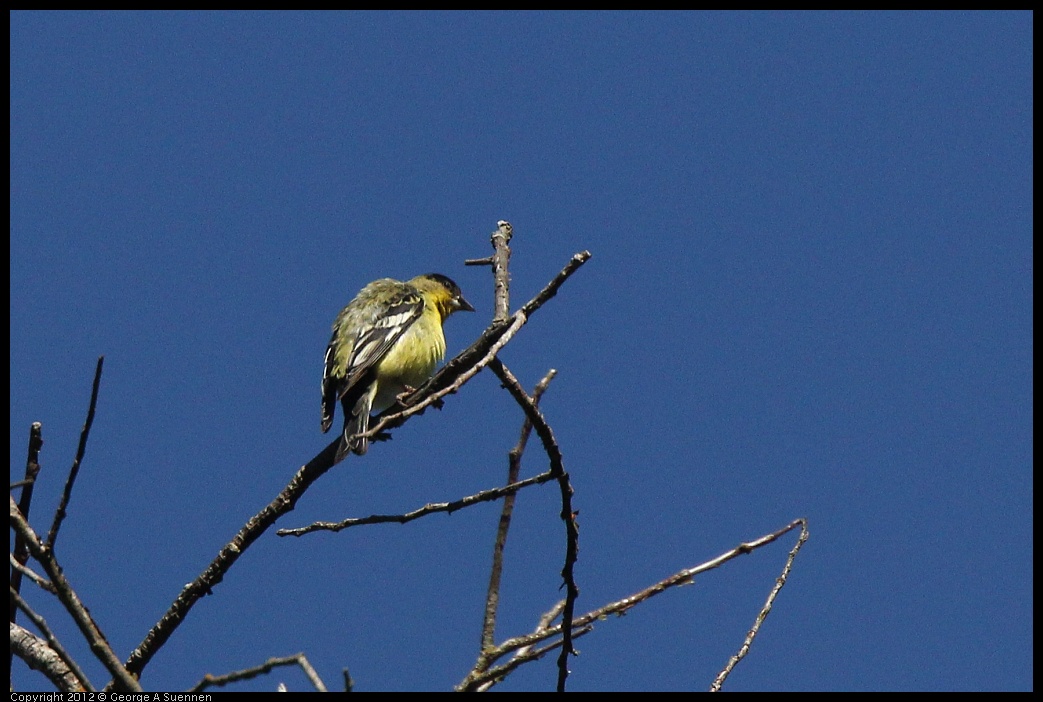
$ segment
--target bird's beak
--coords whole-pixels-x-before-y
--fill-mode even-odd
[[[469,311],[475,312],[475,308],[461,295],[454,298],[455,305],[457,310]]]

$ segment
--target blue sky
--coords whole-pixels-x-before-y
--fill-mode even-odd
[[[594,255],[500,355],[528,388],[553,366],[559,373],[542,404],[564,452],[580,519],[579,612],[595,608],[804,516],[812,534],[749,656],[730,677],[726,690],[1027,690],[1032,688],[1032,15],[1025,13],[15,13],[11,15],[11,465],[21,476],[30,422],[42,421],[45,442],[32,522],[46,532],[84,421],[96,357],[106,357],[97,417],[57,555],[118,654],[124,658],[226,541],[332,438],[319,432],[321,364],[333,317],[368,280],[437,271],[455,278],[479,312],[446,323],[450,354],[467,346],[492,318],[491,275],[461,261],[486,255],[497,219],[513,223],[512,303],[521,305],[582,249]],[[498,504],[451,514],[291,540],[267,533],[196,608],[144,672],[145,689],[182,690],[201,678],[303,651],[331,687],[348,666],[359,690],[450,690],[474,663]],[[279,527],[413,509],[502,484],[522,414],[488,371],[435,411],[413,420],[362,459],[350,458],[316,483]],[[796,538],[791,536],[599,626],[576,644],[570,690],[703,690],[740,645]],[[522,492],[507,552],[498,639],[527,632],[558,597],[564,546],[555,486]],[[100,685],[108,679],[46,595],[23,588]],[[554,656],[518,671],[502,689],[553,690]],[[236,690],[307,689],[301,674],[285,669]],[[50,690],[47,681],[16,663],[15,689]],[[531,443],[522,475],[540,473],[547,463]]]

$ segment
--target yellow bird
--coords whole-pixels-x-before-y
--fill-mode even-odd
[[[370,283],[339,313],[332,327],[332,336],[326,352],[322,386],[322,432],[327,432],[332,424],[336,400],[340,400],[344,416],[343,433],[334,463],[341,461],[349,450],[361,456],[367,452],[367,440],[359,436],[367,431],[371,412],[379,412],[393,405],[399,395],[420,385],[427,380],[445,355],[446,347],[442,326],[446,318],[458,310],[474,311],[473,306],[465,300],[458,285],[448,277],[435,273],[418,276],[406,282],[385,278]]]

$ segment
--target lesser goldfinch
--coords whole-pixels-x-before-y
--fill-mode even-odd
[[[418,276],[406,282],[385,278],[368,283],[338,315],[332,327],[332,336],[326,352],[322,388],[321,430],[326,433],[332,424],[336,400],[340,400],[344,416],[344,429],[334,463],[343,459],[349,450],[359,455],[366,454],[368,441],[359,435],[368,431],[370,414],[391,407],[401,393],[421,385],[444,357],[447,348],[441,324],[453,313],[460,310],[474,311],[474,307],[464,298],[457,284],[445,275],[433,273]]]

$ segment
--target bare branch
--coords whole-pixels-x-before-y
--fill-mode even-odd
[[[14,623],[10,623],[10,643],[12,655],[16,655],[31,668],[44,674],[61,692],[79,692],[84,690],[75,676],[55,650],[49,646],[45,640],[38,637]]]
[[[523,389],[517,379],[499,360],[495,359],[490,363],[490,367],[500,380],[503,386],[518,403],[540,438],[550,461],[550,469],[557,475],[564,475],[563,458],[552,429],[536,405]]]
[[[29,578],[42,589],[53,594],[57,594],[57,590],[52,583],[42,577],[26,566],[19,563],[13,554],[10,554],[10,562],[12,569],[19,572],[19,574]],[[17,592],[12,582],[11,589]],[[28,555],[28,550],[25,551]]]
[[[10,501],[10,523],[15,530],[22,535],[33,558],[39,562],[57,590],[57,595],[65,608],[71,615],[90,646],[93,653],[113,676],[113,683],[122,690],[140,692],[141,688],[136,678],[123,667],[97,625],[74,591],[57,562],[50,547],[41,543],[38,538],[19,511],[12,497]]]
[[[466,688],[467,691],[485,691],[503,680],[510,672],[526,663],[540,659],[548,652],[562,646],[563,641],[559,640],[537,648],[530,647],[517,651],[507,663],[490,669],[475,679],[472,683],[472,687]],[[572,639],[578,638],[594,630],[592,624],[582,627],[577,627],[573,632]]]
[[[276,667],[298,665],[310,681],[317,692],[328,692],[327,688],[303,653],[300,653],[280,658],[271,658],[258,666],[218,676],[206,674],[201,681],[187,691],[192,693],[200,692],[210,687],[222,687],[231,683],[254,678],[268,673]]]
[[[489,366],[526,413],[541,440],[550,461],[550,470],[558,481],[562,503],[561,517],[566,527],[566,549],[565,560],[561,573],[566,591],[565,603],[562,613],[563,646],[558,659],[558,678],[557,691],[564,692],[568,671],[568,655],[576,655],[571,643],[573,631],[572,620],[574,612],[575,600],[580,594],[574,578],[574,566],[578,556],[578,526],[576,522],[576,515],[571,503],[573,492],[568,475],[564,469],[561,451],[549,425],[533,401],[524,391],[515,376],[496,358]]]
[[[62,521],[64,520],[74,484],[85,453],[87,442],[94,417],[100,385],[104,356],[100,356],[97,362],[87,417],[81,432],[77,453],[68,476],[61,501],[56,511],[47,539],[47,544],[50,549],[54,547]]]
[[[43,617],[30,608],[23,598],[11,587],[10,594],[11,600],[37,627],[45,636],[47,648],[56,655],[63,664],[59,667],[52,667],[50,663],[50,656],[44,656],[44,660],[39,661],[50,667],[52,672],[64,682],[58,687],[66,691],[96,691],[88,678],[60,643],[45,621]],[[40,669],[21,656],[31,668]],[[46,673],[49,679],[55,682],[55,678]],[[16,634],[12,628],[12,635]],[[14,645],[11,652],[14,653]]]
[[[39,452],[43,445],[42,434],[42,426],[40,422],[34,422],[30,428],[30,432],[25,476],[18,506],[19,511],[28,520],[32,499],[35,480],[40,470],[39,459]],[[22,578],[25,573],[20,566],[24,566],[28,560],[29,552],[23,538],[20,534],[16,534],[14,549],[12,553],[12,564],[13,570],[10,577],[10,586],[15,593],[20,593]],[[17,607],[13,600],[10,604],[10,622],[15,623],[17,614]]]
[[[512,236],[512,227],[509,222],[502,220],[498,222],[498,229],[491,234],[491,242],[495,252],[492,256],[482,259],[474,259],[465,261],[465,265],[492,265],[494,278],[494,310],[493,321],[505,321],[510,310],[509,295],[509,279],[508,268],[511,252],[508,244]]]
[[[406,523],[427,515],[442,512],[451,513],[463,508],[484,502],[496,500],[507,495],[511,495],[528,486],[548,482],[555,478],[549,471],[537,476],[502,487],[486,490],[452,502],[430,503],[409,513],[389,515],[373,515],[361,518],[351,518],[338,522],[316,522],[305,527],[290,529],[281,529],[276,532],[278,536],[299,536],[316,531],[340,531],[347,528],[367,524],[390,523]]]
[[[505,497],[498,526],[494,547],[492,564],[487,594],[481,641],[481,651],[494,646],[494,635],[503,562],[503,554],[514,504],[514,493]],[[521,432],[517,445],[508,453],[508,469],[507,486],[516,483],[520,474],[521,458],[532,430],[532,422],[527,416],[522,425]],[[532,400],[535,406],[558,371],[551,369],[537,385],[532,396]]]
[[[575,633],[612,614],[621,615],[641,603],[674,587],[690,583],[695,576],[718,567],[729,561],[773,542],[785,534],[800,526],[806,526],[806,519],[797,519],[779,530],[738,546],[706,562],[678,572],[634,594],[603,606],[574,618],[572,624]],[[532,633],[506,640],[493,650],[487,652],[488,661],[494,661],[506,655],[561,634],[562,624],[542,629],[538,629]],[[495,667],[485,672],[473,670],[456,689],[470,689],[499,675]],[[795,554],[791,553],[791,557],[787,564],[786,574]],[[807,538],[803,531],[798,546]]]
[[[535,311],[557,294],[559,288],[577,269],[592,257],[589,251],[583,251],[574,255],[560,273],[532,299],[522,307],[521,311],[528,317]]]
[[[552,608],[540,616],[534,633],[544,632],[561,613],[565,604],[565,600],[559,600]],[[511,663],[517,663],[511,666],[510,670],[529,660],[535,660],[542,656],[542,653],[551,650],[561,643],[557,642],[540,649],[541,653],[533,658],[529,654],[533,650],[532,646],[526,646],[515,650]],[[503,679],[503,675],[494,679],[489,679],[480,684],[476,684],[472,689],[476,691],[486,691]],[[481,674],[485,676],[488,672],[489,661],[481,661],[482,669],[476,665],[472,675]],[[506,666],[498,666],[493,670],[500,671],[505,670]],[[587,627],[585,631],[590,631],[593,627]],[[574,635],[579,636],[579,629]]]
[[[790,552],[783,570],[771,591],[764,605],[758,614],[753,625],[736,655],[732,656],[727,664],[718,675],[709,691],[719,692],[727,677],[734,668],[747,654],[762,624],[768,615],[777,596],[786,582],[794,561],[799,551],[809,536],[806,519],[801,519],[794,522],[802,525],[801,534],[795,546]]]

